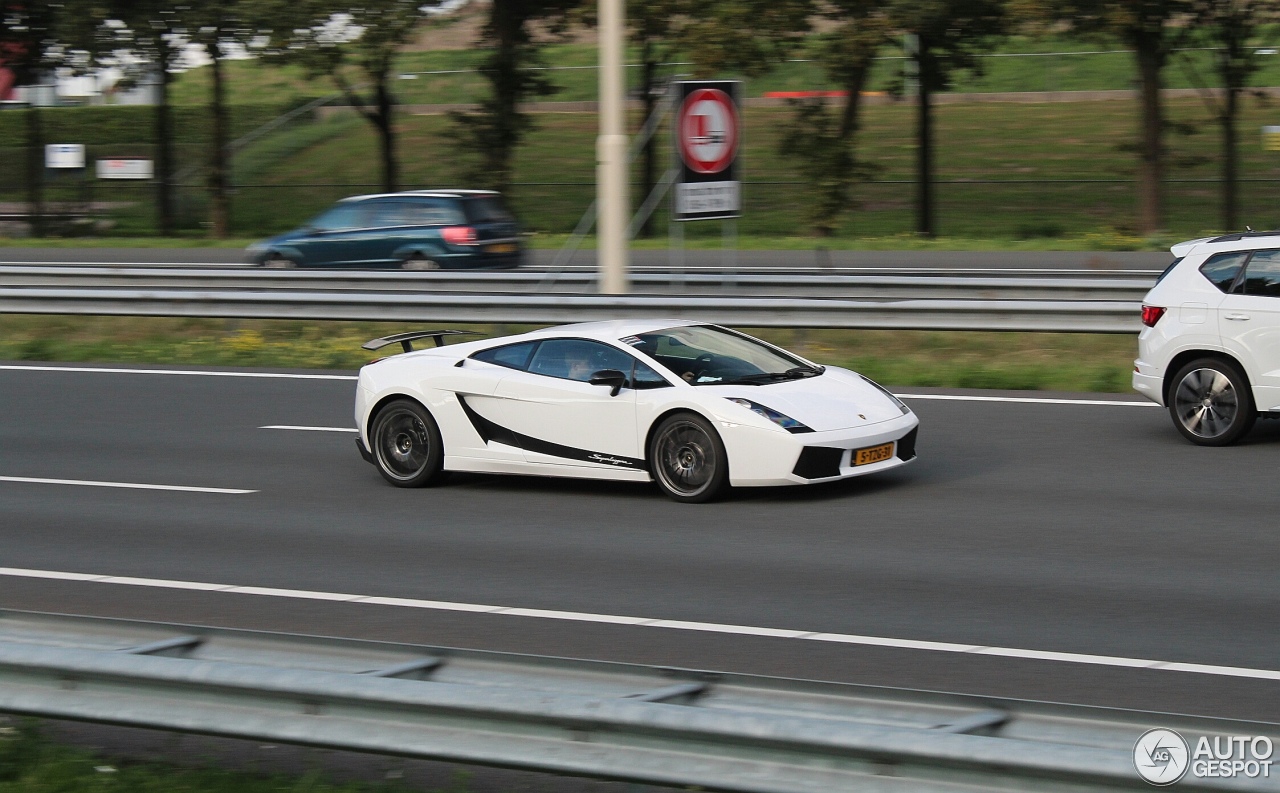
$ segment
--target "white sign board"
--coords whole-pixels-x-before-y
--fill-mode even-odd
[[[128,179],[147,180],[152,179],[154,174],[153,160],[136,158],[134,159],[100,159],[96,161],[96,171],[98,179]]]
[[[48,144],[46,148],[46,167],[53,169],[76,169],[85,167],[85,146],[81,144]]]
[[[1280,151],[1280,126],[1263,126],[1263,148],[1267,151]]]

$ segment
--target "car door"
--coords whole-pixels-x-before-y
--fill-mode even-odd
[[[1219,306],[1219,331],[1225,348],[1244,364],[1258,402],[1258,409],[1266,411],[1280,407],[1280,250],[1260,250],[1252,253],[1232,288]]]
[[[490,461],[525,463],[524,451],[513,439],[503,423],[506,419],[508,400],[496,394],[501,382],[527,364],[538,342],[530,341],[498,346],[477,352],[433,378],[432,387],[453,392],[456,396],[463,421],[458,422],[459,440],[453,444],[455,455]],[[446,448],[450,448],[450,441],[446,438]]]
[[[497,418],[523,448],[526,461],[543,465],[643,470],[645,466],[636,421],[636,391],[624,386],[615,397],[608,387],[589,384],[592,373],[613,368],[630,376],[634,357],[624,351],[598,341],[583,339],[546,339],[539,344],[525,371],[514,371],[501,381],[495,394],[502,404]]]
[[[363,240],[361,233],[367,228],[370,213],[368,203],[363,201],[343,201],[318,217],[309,224],[306,236],[299,238],[295,244],[301,255],[301,264],[312,266],[337,265],[359,263],[361,255],[360,246]]]

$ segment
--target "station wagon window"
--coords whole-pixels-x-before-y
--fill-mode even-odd
[[[395,201],[380,201],[372,204],[372,217],[368,225],[375,228],[382,228],[406,225],[406,207],[403,202]]]
[[[511,222],[514,218],[499,196],[487,196],[468,199],[465,203],[467,215],[471,223],[504,222]]]
[[[466,219],[457,200],[445,198],[419,198],[405,204],[405,210],[406,214],[405,225],[461,225],[466,223]]]
[[[471,358],[493,364],[519,370],[525,370],[532,352],[539,342],[532,341],[507,345],[488,349],[473,354]]]
[[[630,375],[635,360],[631,355],[603,343],[582,339],[552,339],[541,342],[527,370],[535,374],[583,382],[589,381],[592,374],[602,370],[618,370]]]
[[[1242,285],[1244,294],[1249,295],[1275,296],[1280,297],[1280,250],[1255,251],[1248,263]]]
[[[1234,253],[1222,253],[1212,256],[1201,266],[1200,271],[1207,279],[1223,292],[1230,292],[1240,270],[1248,257],[1248,252],[1236,252]]]
[[[312,221],[311,226],[320,231],[332,231],[346,229],[367,227],[368,205],[362,202],[346,202],[335,206]]]

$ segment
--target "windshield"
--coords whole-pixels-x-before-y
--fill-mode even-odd
[[[816,367],[745,335],[713,326],[684,326],[624,337],[622,341],[645,353],[671,372],[694,385],[750,384],[759,385],[821,374],[823,367]]]

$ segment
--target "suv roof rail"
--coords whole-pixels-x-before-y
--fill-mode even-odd
[[[1232,233],[1216,237],[1207,241],[1208,244],[1238,241],[1248,238],[1263,237],[1280,236],[1280,230],[1271,230],[1267,231],[1249,231]]]

